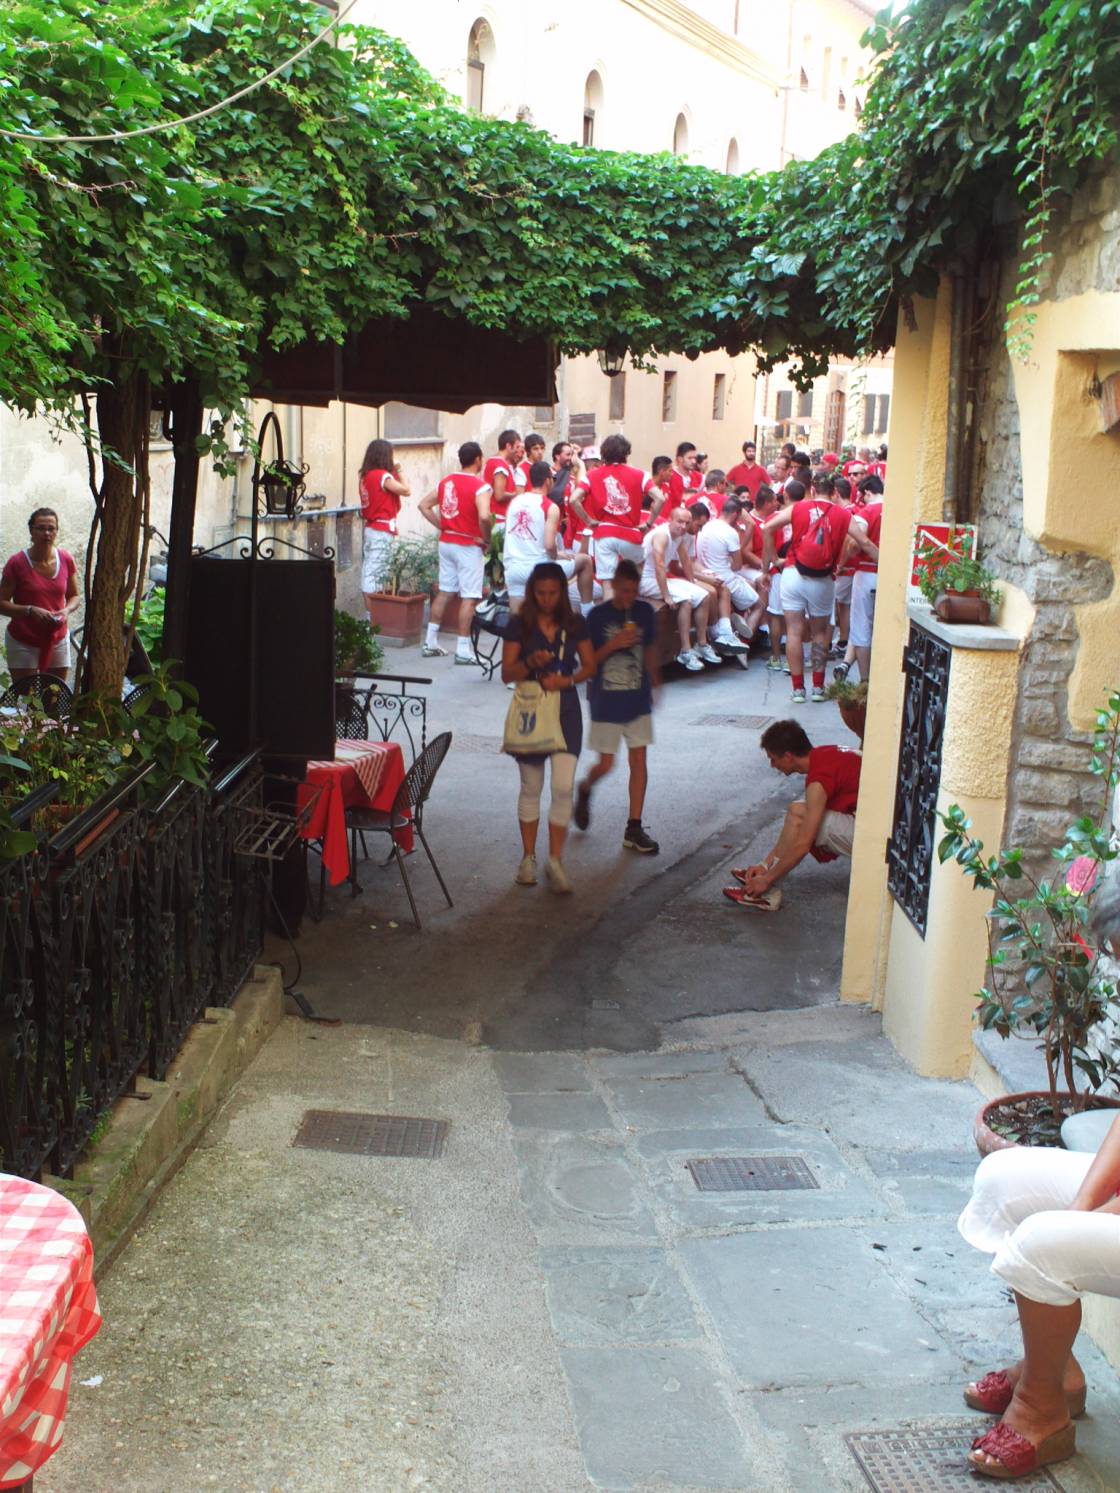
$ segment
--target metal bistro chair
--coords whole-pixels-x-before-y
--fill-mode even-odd
[[[36,673],[21,679],[12,684],[0,698],[0,709],[18,709],[23,700],[34,700],[47,716],[56,719],[64,719],[69,715],[73,699],[72,689],[55,675]]]
[[[424,809],[439,769],[451,745],[452,732],[443,732],[424,749],[408,771],[397,794],[392,810],[387,812],[355,807],[346,810],[346,823],[351,835],[350,851],[352,894],[357,895],[359,888],[356,875],[358,837],[367,833],[385,833],[389,836],[393,854],[399,868],[417,929],[421,929],[421,921],[402,853],[394,833],[411,826],[419,838],[449,906],[453,906],[453,901],[425,836],[423,826]]]

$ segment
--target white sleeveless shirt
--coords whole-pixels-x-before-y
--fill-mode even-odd
[[[545,545],[546,516],[551,501],[536,492],[520,493],[509,504],[506,515],[503,559],[507,568],[511,563],[516,567],[531,566],[549,560]]]

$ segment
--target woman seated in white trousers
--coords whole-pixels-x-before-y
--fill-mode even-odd
[[[1071,1350],[1081,1323],[1081,1296],[1088,1291],[1120,1298],[1120,1118],[1113,1123],[1097,1156],[1044,1147],[1013,1147],[983,1159],[975,1176],[973,1195],[958,1224],[965,1241],[995,1256],[991,1269],[1014,1290],[1023,1339],[1024,1357],[1010,1369],[998,1370],[967,1386],[964,1399],[974,1408],[1002,1416],[998,1425],[975,1441],[968,1460],[979,1473],[998,1478],[1017,1478],[1075,1453],[1074,1419],[1085,1410],[1085,1378]]]

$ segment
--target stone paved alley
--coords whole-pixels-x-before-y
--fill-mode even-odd
[[[1012,1355],[1014,1313],[1005,1292],[954,1231],[975,1161],[968,1130],[979,1097],[970,1085],[915,1078],[891,1050],[873,1013],[836,1004],[845,879],[839,866],[802,868],[779,917],[751,920],[718,899],[726,867],[773,833],[791,788],[769,771],[750,729],[725,718],[784,716],[788,680],[737,672],[671,681],[659,716],[648,821],[664,847],[659,858],[626,858],[618,846],[624,800],[621,778],[597,797],[591,834],[572,845],[573,900],[515,887],[514,769],[494,753],[506,692],[439,663],[430,726],[460,735],[431,803],[430,836],[457,900],[444,912],[432,876],[413,861],[426,932],[412,933],[395,871],[364,867],[362,897],[332,893],[327,919],[302,937],[303,991],[337,1028],[286,1019],[100,1286],[106,1327],[79,1360],[76,1383],[64,1449],[36,1481],[40,1493],[156,1493],[163,1489],[354,1493],[574,1493],[578,1490],[917,1490],[977,1486],[961,1469],[969,1435],[985,1422],[963,1410],[961,1382]],[[291,1147],[305,1109],[384,1111],[451,1121],[447,1151],[436,1161],[370,1159]],[[1078,1428],[1081,1457],[1057,1471],[1066,1493],[1120,1487],[1120,1400],[1111,1370],[1089,1349],[1090,1415]],[[816,1187],[764,1192],[700,1192],[685,1162],[738,1156],[800,1157]],[[940,1431],[941,1453],[910,1479],[874,1472],[883,1432]],[[832,706],[801,711],[814,740],[848,740]]]

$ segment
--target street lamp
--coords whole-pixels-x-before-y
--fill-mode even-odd
[[[613,347],[600,349],[597,354],[600,367],[604,374],[612,378],[623,372],[626,354],[625,349],[619,350]]]
[[[292,521],[297,514],[305,489],[304,479],[308,469],[307,464],[299,465],[286,461],[284,457],[281,428],[274,411],[268,411],[263,419],[257,439],[257,452],[252,478],[254,525],[257,513],[263,511],[266,515],[283,516]],[[266,464],[262,464],[262,456],[265,440],[271,424],[276,444],[276,457]],[[263,509],[260,501],[263,491]]]

